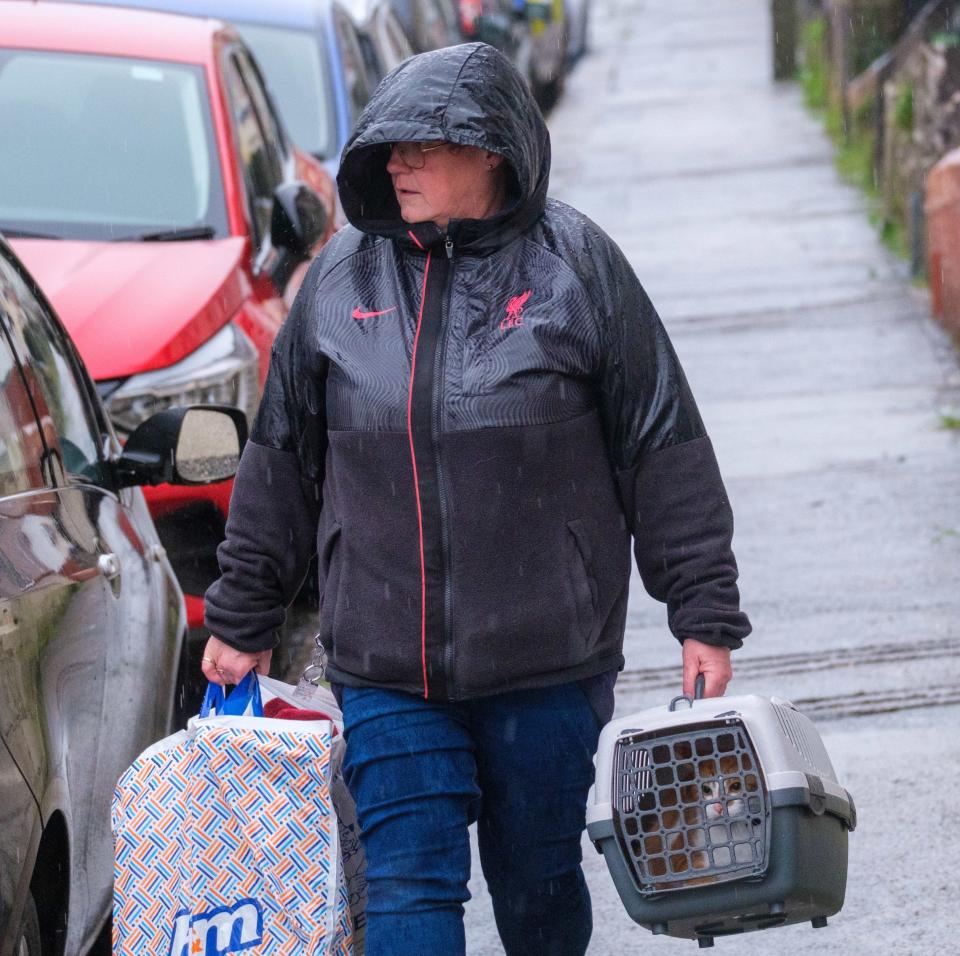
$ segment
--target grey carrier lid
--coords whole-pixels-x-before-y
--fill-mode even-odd
[[[618,750],[616,743],[634,740],[650,742],[657,738],[689,734],[701,727],[703,736],[716,740],[720,729],[743,728],[757,762],[762,785],[772,807],[798,805],[807,807],[815,814],[827,813],[836,816],[852,831],[856,825],[856,813],[853,798],[840,783],[819,734],[812,722],[784,698],[749,695],[695,700],[673,711],[668,705],[642,711],[610,722],[602,732],[598,748],[596,780],[590,796],[587,811],[587,824],[612,820],[614,764]]]

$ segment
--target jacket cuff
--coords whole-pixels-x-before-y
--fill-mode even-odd
[[[727,648],[731,650],[737,650],[743,646],[743,639],[714,630],[710,632],[700,633],[688,632],[677,635],[677,639],[682,645],[685,640],[690,639],[696,640],[707,645]]]

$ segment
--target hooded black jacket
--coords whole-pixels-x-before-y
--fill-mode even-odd
[[[328,677],[349,686],[375,685],[451,700],[584,679],[622,666],[631,534],[642,579],[649,593],[666,604],[673,634],[736,648],[751,627],[739,607],[730,510],[709,439],[675,355],[654,309],[620,250],[604,232],[573,208],[546,198],[550,161],[549,134],[520,74],[492,47],[470,44],[412,57],[381,82],[345,149],[337,182],[349,222],[316,258],[275,345],[263,400],[238,472],[220,562],[223,577],[207,592],[206,626],[226,643],[247,652],[271,647],[316,545],[321,587],[320,633],[329,655]],[[493,220],[451,222],[445,235],[432,223],[403,223],[385,166],[393,140],[441,140],[502,153],[511,171],[510,202]]]

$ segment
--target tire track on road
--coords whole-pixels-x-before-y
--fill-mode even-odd
[[[759,656],[737,661],[735,671],[738,678],[754,679],[803,675],[855,667],[892,665],[957,656],[960,652],[960,637],[901,643],[885,643],[837,648],[825,651]],[[917,687],[858,691],[830,695],[793,699],[793,703],[810,717],[825,720],[892,712],[909,709],[960,704],[960,686],[951,684]],[[671,665],[655,668],[624,670],[618,679],[617,690],[624,693],[643,691],[671,693],[677,691],[678,667]]]
[[[960,653],[960,637],[904,643],[884,643],[835,648],[824,651],[758,656],[735,660],[737,675],[755,677],[770,675],[792,675],[843,667],[904,662]],[[625,669],[620,676],[617,686],[646,687],[657,688],[675,686],[677,667],[671,665],[657,668]]]
[[[794,699],[792,703],[803,713],[812,719],[823,721],[855,716],[864,716],[898,712],[904,710],[946,706],[960,704],[960,688],[955,683],[918,688],[914,687],[881,691],[863,691],[832,696]]]

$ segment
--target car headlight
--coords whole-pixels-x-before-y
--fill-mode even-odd
[[[258,354],[252,342],[237,325],[230,322],[206,343],[180,361],[170,366],[135,375],[123,381],[103,381],[98,383],[98,389],[113,423],[121,438],[125,439],[137,426],[152,415],[171,406],[202,404],[232,405],[242,409],[251,424],[260,398]]]

